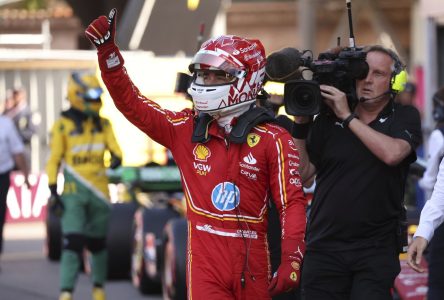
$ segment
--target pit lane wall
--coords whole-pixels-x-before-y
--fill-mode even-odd
[[[91,70],[98,72],[96,51],[74,50],[32,50],[0,49],[0,112],[2,112],[7,89],[19,86],[26,88],[28,98],[28,102],[33,113],[33,122],[38,126],[38,130],[31,143],[31,190],[27,190],[23,185],[23,177],[15,172],[11,176],[11,185],[8,196],[8,209],[7,218],[8,222],[16,222],[40,220],[45,218],[46,204],[49,194],[46,177],[44,170],[49,151],[49,133],[54,122],[59,116],[61,111],[69,108],[69,103],[66,97],[67,83],[71,72]],[[191,102],[182,95],[174,93],[177,72],[186,72],[191,57],[156,57],[151,52],[143,51],[129,51],[123,53],[126,68],[135,83],[143,94],[157,102],[164,107],[173,110],[180,110],[186,107],[191,107]],[[123,151],[123,164],[129,166],[141,166],[150,161],[165,163],[167,159],[165,149],[151,140],[126,120],[115,107],[104,86],[103,105],[101,115],[110,119],[116,134],[117,139]]]

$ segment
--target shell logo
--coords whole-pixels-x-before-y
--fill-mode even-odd
[[[195,159],[199,161],[206,162],[207,160],[211,155],[211,151],[205,146],[201,144],[197,144],[194,149],[193,152]]]

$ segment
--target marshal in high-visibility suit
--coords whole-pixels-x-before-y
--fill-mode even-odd
[[[81,263],[81,253],[86,246],[92,254],[92,262],[93,300],[106,299],[103,287],[106,277],[107,269],[106,237],[110,211],[108,181],[104,159],[104,155],[107,150],[111,153],[111,168],[120,165],[122,154],[109,121],[99,116],[102,90],[96,75],[88,73],[73,73],[69,79],[68,86],[68,96],[71,106],[68,110],[62,112],[60,118],[55,122],[51,131],[50,155],[46,168],[51,193],[50,206],[53,211],[62,215],[61,219],[64,242],[61,260],[60,283],[61,294],[59,299],[72,299],[72,295]],[[63,169],[64,181],[63,193],[60,197],[57,192],[57,176],[60,169]]]

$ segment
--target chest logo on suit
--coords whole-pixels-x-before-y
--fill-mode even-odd
[[[197,174],[204,176],[205,176],[211,171],[211,167],[210,165],[196,162],[193,162],[194,169],[195,169]]]
[[[197,160],[203,162],[207,162],[208,158],[211,156],[211,152],[209,148],[202,144],[197,144],[193,150],[193,153],[196,161]]]
[[[202,144],[197,144],[193,150],[194,157],[196,161],[193,162],[193,166],[196,171],[196,173],[200,175],[205,176],[211,171],[211,166],[205,163],[211,155],[211,152],[209,148]]]
[[[240,191],[237,186],[230,182],[223,182],[216,185],[213,190],[211,195],[211,199],[214,207],[220,211],[229,211],[235,209],[240,203]]]
[[[261,138],[260,135],[253,133],[249,133],[247,136],[247,145],[248,143],[249,147],[253,147],[257,145],[259,142]]]

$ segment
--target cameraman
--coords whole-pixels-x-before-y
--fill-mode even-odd
[[[296,117],[293,132],[300,153],[301,165],[306,164],[312,174],[316,174],[316,188],[307,226],[307,249],[302,272],[302,294],[304,299],[380,299],[392,299],[390,290],[400,270],[398,238],[400,216],[403,210],[403,196],[408,165],[416,160],[415,149],[421,141],[421,128],[419,112],[412,106],[403,106],[394,103],[393,79],[402,69],[402,64],[394,52],[381,46],[370,46],[365,49],[369,70],[366,78],[356,81],[357,103],[352,111],[349,107],[345,93],[332,86],[320,85],[321,94],[325,103],[333,113],[320,113],[311,124],[310,117]]]

